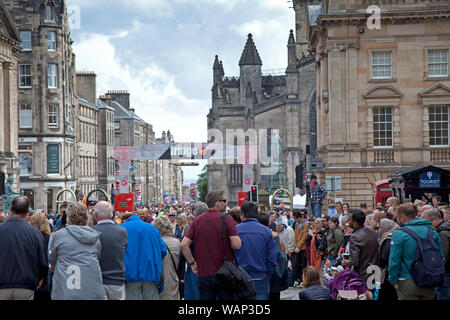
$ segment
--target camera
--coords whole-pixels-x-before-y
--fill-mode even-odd
[[[342,265],[342,263],[344,259],[344,258],[345,257],[341,256],[337,258],[334,265],[336,267]]]

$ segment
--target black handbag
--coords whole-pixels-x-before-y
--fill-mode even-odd
[[[216,274],[218,280],[224,289],[232,292],[235,300],[255,300],[256,296],[256,291],[255,286],[253,281],[249,275],[243,268],[239,266],[237,262],[233,251],[233,257],[235,264],[231,261],[227,261],[226,257],[225,234],[225,220],[227,213],[222,213],[221,218],[222,239],[224,254],[224,262],[222,266]]]

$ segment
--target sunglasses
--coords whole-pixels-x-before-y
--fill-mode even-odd
[[[169,217],[175,217],[175,215],[169,215]]]
[[[221,200],[223,199],[221,199],[219,200],[218,201],[226,203],[228,201],[225,199]]]

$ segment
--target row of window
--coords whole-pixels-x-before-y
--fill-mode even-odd
[[[83,116],[91,119],[97,121],[97,111],[94,110],[90,108],[80,105],[80,114]]]
[[[430,146],[435,147],[449,147],[449,138],[450,134],[449,117],[450,105],[431,105],[429,108],[429,132]],[[375,148],[389,148],[393,147],[393,107],[385,106],[381,107],[373,107],[373,144]]]
[[[96,174],[97,170],[97,158],[91,157],[80,156],[79,161],[81,162],[79,163],[80,169],[80,175],[83,176],[93,176]]]
[[[21,104],[19,107],[19,127],[22,129],[33,129],[33,115],[32,108],[31,104]],[[51,129],[59,129],[59,109],[60,109],[58,104],[49,104],[48,111],[48,127]]]
[[[80,142],[95,144],[97,143],[97,141],[96,126],[91,124],[80,121],[80,131],[79,129],[80,135]]]
[[[23,89],[27,89],[32,88],[32,64],[19,64],[18,77],[19,84],[19,88]],[[47,82],[48,88],[58,88],[58,64],[48,64],[47,69]]]
[[[22,42],[21,44],[23,52],[24,51],[32,51],[32,35],[31,31],[21,31],[20,33],[20,37]],[[56,51],[57,44],[56,41],[56,32],[54,31],[48,31],[47,34],[47,45],[48,51]]]
[[[427,57],[428,77],[449,77],[449,49],[428,49],[427,52]],[[372,79],[389,79],[393,78],[393,62],[392,51],[373,51],[371,54],[371,59]]]

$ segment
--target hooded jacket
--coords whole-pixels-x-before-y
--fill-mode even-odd
[[[51,265],[55,267],[52,283],[52,291],[51,296],[52,300],[106,300],[106,296],[103,288],[102,275],[98,259],[101,254],[101,245],[99,237],[99,233],[90,227],[86,226],[67,225],[66,227],[52,234],[50,238],[49,247],[49,261]]]
[[[127,248],[125,254],[125,268],[126,282],[153,282],[157,284],[161,283],[162,261],[167,254],[167,248],[160,234],[159,230],[152,225],[144,222],[137,216],[133,216],[120,226],[126,228],[128,233]]]
[[[403,280],[412,279],[412,276],[409,271],[413,262],[414,261],[417,247],[417,241],[404,231],[400,230],[396,230],[392,236],[391,246],[390,250],[388,271],[389,275],[389,282],[394,285],[398,284],[399,280]],[[426,237],[428,233],[428,228],[432,228],[432,224],[428,220],[422,219],[416,219],[402,225],[402,227],[408,227],[419,236],[422,238]],[[433,239],[440,249],[442,254],[442,248],[438,233],[434,228],[433,231]]]

